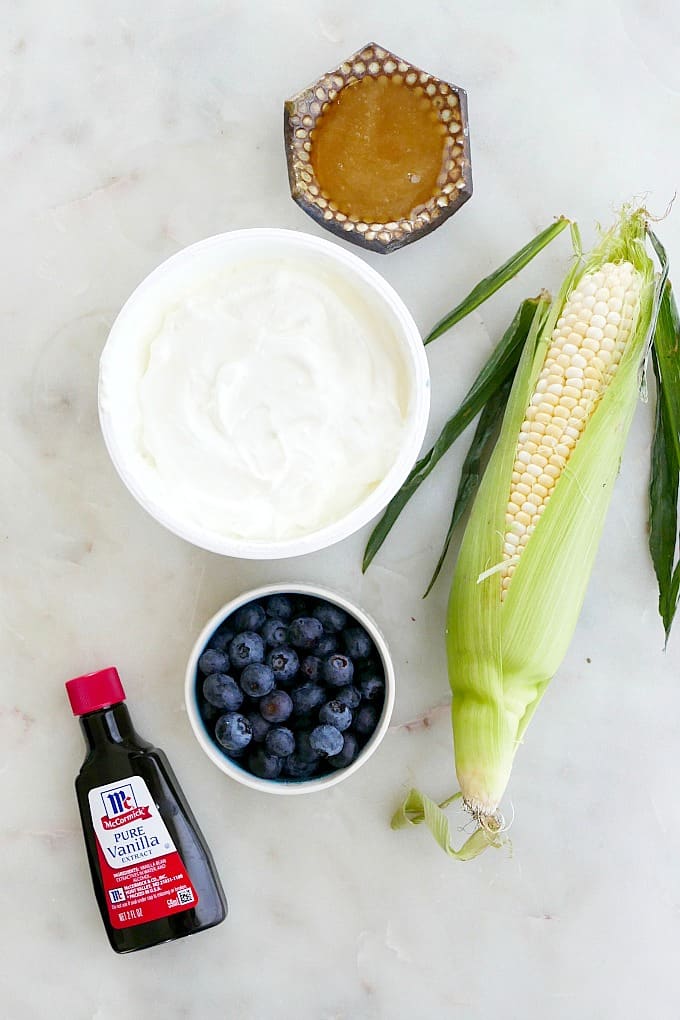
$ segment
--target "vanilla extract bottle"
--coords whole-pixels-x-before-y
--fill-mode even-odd
[[[67,681],[66,689],[74,715],[79,716],[87,753],[75,784],[94,891],[111,947],[118,953],[131,952],[190,935],[222,923],[227,913],[226,899],[210,852],[164,753],[137,735],[124,702],[125,695],[117,670],[112,667]]]

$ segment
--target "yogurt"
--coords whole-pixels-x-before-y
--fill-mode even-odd
[[[303,254],[288,258],[252,258],[198,278],[162,310],[152,328],[138,338],[129,404],[135,452],[155,503],[215,534],[257,542],[278,541],[311,534],[338,520],[360,505],[388,474],[403,445],[408,425],[410,384],[408,360],[389,320],[346,278]],[[103,408],[117,384],[103,357],[99,399]]]

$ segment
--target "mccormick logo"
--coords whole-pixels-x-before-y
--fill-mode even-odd
[[[148,806],[138,806],[136,800],[133,789],[131,784],[127,784],[100,794],[106,814],[101,819],[102,826],[106,830],[116,829],[136,819],[149,819],[151,816]]]

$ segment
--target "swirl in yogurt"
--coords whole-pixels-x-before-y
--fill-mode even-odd
[[[365,296],[338,275],[305,259],[252,261],[202,279],[163,314],[156,331],[147,338],[146,356],[139,360],[137,442],[158,500],[201,527],[226,536],[255,541],[283,540],[310,534],[340,519],[364,501],[391,470],[404,440],[409,408],[409,378],[407,361],[388,319]]]

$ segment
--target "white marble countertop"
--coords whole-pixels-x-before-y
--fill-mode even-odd
[[[328,0],[251,4],[245,0],[50,4],[29,0],[4,11],[0,91],[3,249],[2,297],[0,602],[3,914],[0,1013],[11,1020],[49,1017],[280,1020],[396,1020],[425,1017],[572,1019],[676,1017],[680,939],[680,632],[664,656],[645,535],[651,406],[639,406],[583,614],[570,651],[520,749],[510,789],[513,852],[491,852],[468,866],[447,859],[424,830],[392,833],[387,822],[403,791],[413,781],[438,798],[455,789],[442,634],[448,580],[444,577],[426,603],[419,599],[445,530],[464,446],[455,449],[409,507],[372,569],[362,578],[358,563],[367,532],[328,551],[285,563],[239,562],[200,552],[156,525],[127,494],[107,458],[96,419],[97,361],[113,316],[136,283],[162,259],[193,240],[238,226],[275,225],[318,232],[289,198],[282,142],[282,100],[372,38],[469,91],[474,198],[435,234],[389,257],[366,256],[397,288],[425,329],[475,282],[560,212],[579,218],[586,242],[624,199],[644,193],[650,210],[662,215],[680,182],[680,14],[669,5],[616,2],[555,4],[338,3]],[[393,726],[377,755],[354,778],[321,796],[277,799],[238,787],[214,768],[193,742],[182,701],[184,663],[199,627],[222,602],[253,584],[289,577],[345,589],[379,620],[393,648],[399,682]],[[114,662],[119,665],[136,723],[167,750],[209,840],[230,898],[231,917],[212,933],[119,959],[108,948],[90,888],[72,785],[83,751],[62,687],[67,677]],[[429,351],[433,383],[432,435],[459,400],[522,296],[559,283],[567,261],[565,234],[519,279]],[[680,211],[659,226],[680,280]]]

